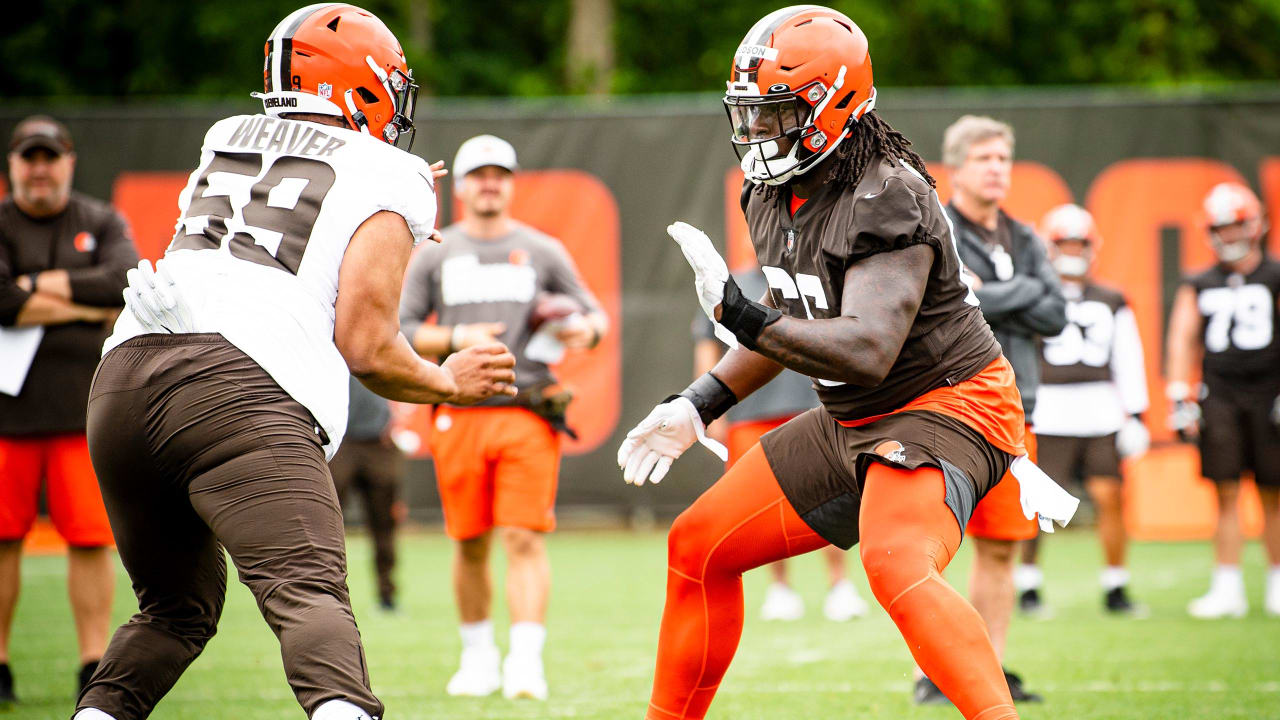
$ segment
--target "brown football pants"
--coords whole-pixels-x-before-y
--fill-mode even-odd
[[[80,697],[76,708],[95,707],[121,720],[145,719],[214,634],[224,601],[226,580],[225,547],[280,644],[285,674],[308,716],[326,699],[345,699],[379,718],[384,708],[371,691],[360,638],[349,603],[342,519],[317,428],[310,414],[279,387],[264,370],[219,335],[142,335],[115,348],[101,361],[90,395],[87,426],[90,449],[121,558],[137,595],[140,610],[116,632],[96,672]]]

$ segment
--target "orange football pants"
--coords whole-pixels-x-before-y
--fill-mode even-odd
[[[80,432],[53,435],[0,437],[0,541],[22,540],[29,533],[36,517],[39,493],[43,481],[46,487],[49,515],[58,533],[73,547],[101,547],[113,544],[112,533],[90,457],[85,433]]]
[[[559,436],[549,423],[523,407],[467,407],[437,406],[428,445],[434,461],[448,536],[460,540],[474,538],[496,526],[524,528],[549,533],[555,526],[554,504],[557,489],[560,448]]]
[[[1020,502],[1020,484],[1011,472],[1006,472],[999,482],[978,503],[965,530],[970,536],[984,539],[1016,541],[1034,538],[1039,530],[1036,519],[1028,520],[1023,513]],[[1031,460],[1036,462],[1037,450],[1035,435],[1028,426],[1024,437],[1025,446]]]
[[[743,622],[742,572],[828,545],[804,523],[788,502],[758,443],[674,522],[669,534],[667,598],[660,631],[656,673],[646,720],[699,720],[704,717],[739,644]],[[917,662],[969,720],[1008,720],[1017,718],[1003,673],[979,615],[940,575],[962,540],[955,518],[943,500],[945,489],[941,471],[933,467],[907,471],[872,462],[867,470],[860,513],[861,557],[872,591],[898,627]]]

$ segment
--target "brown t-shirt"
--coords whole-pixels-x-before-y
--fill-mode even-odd
[[[741,200],[759,262],[769,280],[772,301],[784,314],[799,318],[825,319],[841,316],[845,273],[854,264],[873,255],[925,243],[934,249],[934,258],[920,308],[897,359],[882,383],[867,387],[814,379],[819,399],[836,420],[853,420],[894,411],[926,392],[971,378],[999,356],[1000,349],[967,286],[961,281],[959,260],[948,221],[933,189],[920,175],[900,162],[883,157],[869,165],[855,188],[825,184],[791,217],[788,211],[789,189],[783,186],[773,197],[747,182]]]
[[[138,256],[124,219],[111,206],[73,191],[66,209],[55,217],[35,219],[24,214],[10,198],[0,202],[0,326],[12,326],[30,294],[17,286],[15,280],[22,275],[53,269],[68,269],[73,303],[105,307],[122,307],[126,271],[137,264]],[[47,326],[30,370],[18,397],[0,394],[0,435],[21,435],[84,430],[89,389],[109,328],[102,324],[78,322]]]

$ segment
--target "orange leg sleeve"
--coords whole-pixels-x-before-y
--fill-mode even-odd
[[[959,545],[962,536],[955,518],[943,500],[945,489],[942,472],[934,467],[907,471],[872,462],[867,471],[860,513],[861,558],[873,593],[897,625],[918,665],[955,705],[967,720],[1010,720],[1018,717],[1002,670],[978,612],[940,576]]]
[[[828,544],[802,521],[787,501],[758,443],[715,484],[677,518],[670,531],[667,598],[661,626],[655,679],[647,720],[697,720],[703,718],[738,645],[743,623],[742,572],[777,560],[812,551]]]

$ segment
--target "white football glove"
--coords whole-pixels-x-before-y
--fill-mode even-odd
[[[1146,453],[1150,446],[1150,434],[1144,423],[1138,417],[1130,417],[1117,432],[1116,441],[1117,450],[1122,458],[1128,459],[1140,457]]]
[[[625,482],[639,486],[647,480],[656,484],[664,478],[674,461],[696,441],[700,442],[723,460],[727,460],[727,449],[721,444],[705,435],[705,428],[694,406],[687,398],[679,397],[658,405],[634,428],[629,432],[618,450],[617,459],[619,467],[623,469]]]
[[[715,310],[723,301],[724,287],[730,276],[727,266],[709,238],[704,232],[684,222],[677,222],[668,226],[667,231],[680,247],[686,259],[695,272],[695,288],[700,306],[713,324],[715,336],[734,350],[739,346],[736,337],[715,319]]]
[[[142,259],[137,267],[127,272],[128,285],[123,292],[127,307],[145,330],[152,333],[190,333],[195,332],[189,309],[177,286],[168,272],[163,259],[158,261],[154,272],[149,261]]]

